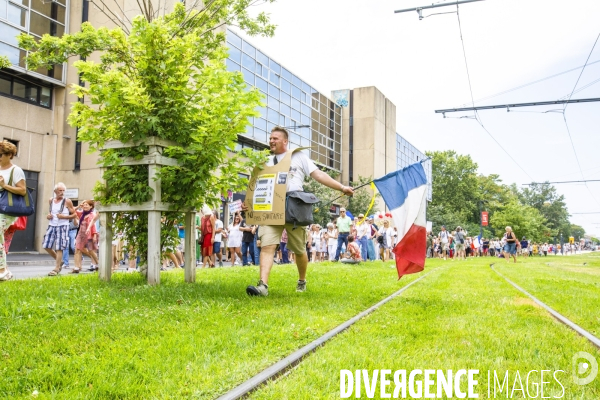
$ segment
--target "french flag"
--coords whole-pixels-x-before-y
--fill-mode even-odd
[[[396,257],[396,267],[400,279],[404,275],[420,272],[424,269],[426,253],[426,209],[427,179],[422,163],[415,163],[401,170],[396,171],[373,181],[391,212],[398,234],[398,242],[393,251]]]

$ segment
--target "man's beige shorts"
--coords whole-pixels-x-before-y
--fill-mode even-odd
[[[259,238],[261,242],[261,247],[280,244],[283,229],[286,229],[288,238],[287,249],[291,250],[294,254],[299,254],[306,253],[306,247],[307,239],[305,227],[296,227],[294,230],[294,226],[290,224],[274,226],[259,226]]]

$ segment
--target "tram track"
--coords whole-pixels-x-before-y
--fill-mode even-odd
[[[245,398],[263,385],[281,376],[284,376],[301,363],[304,358],[316,350],[330,340],[346,330],[359,321],[390,301],[399,296],[413,285],[440,268],[436,268],[431,271],[416,279],[397,291],[382,300],[326,333],[320,337],[255,375],[224,394],[218,397],[217,400],[232,400]]]

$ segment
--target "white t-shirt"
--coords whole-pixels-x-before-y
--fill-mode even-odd
[[[318,169],[314,163],[306,154],[301,151],[297,151],[292,154],[290,168],[287,179],[287,192],[303,190],[303,184],[305,176],[309,176],[314,171]],[[271,157],[267,163],[267,166],[273,166],[273,158],[277,157],[279,163],[285,156],[286,152],[278,155]]]
[[[215,224],[215,231],[216,231],[223,228],[223,223],[220,219],[216,219]],[[221,242],[222,240],[222,233],[216,233],[214,237],[215,237],[214,241],[217,242]]]
[[[439,235],[440,238],[442,243],[448,243],[449,240],[448,239],[450,235],[447,230],[445,231],[441,231]]]
[[[330,231],[329,230],[327,231],[329,236],[328,243],[329,246],[333,245],[337,245],[338,240],[336,239],[338,238],[334,238],[337,234],[337,230],[334,229]]]
[[[5,170],[0,170],[0,174],[4,179],[5,182],[8,186],[11,171],[14,169],[13,176],[13,178],[10,186],[16,186],[16,184],[22,180],[25,180],[25,175],[23,171],[20,167],[19,167],[15,165],[14,166]],[[0,188],[0,192],[6,189]]]
[[[358,238],[361,238],[362,236],[368,237],[370,233],[370,226],[368,223],[364,222],[357,226],[357,234]]]

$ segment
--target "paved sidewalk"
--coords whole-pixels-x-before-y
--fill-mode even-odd
[[[48,273],[54,268],[55,262],[49,254],[45,253],[9,253],[7,257],[7,263],[10,271],[13,273],[14,279],[22,279],[38,277],[46,277]],[[88,257],[84,257],[82,274],[89,274],[93,272],[87,270],[90,265],[90,261]],[[61,275],[68,274],[75,265],[73,255],[70,255],[69,260],[69,265],[71,269],[64,269],[61,271]],[[124,271],[126,270],[126,266],[121,265],[119,270]]]

